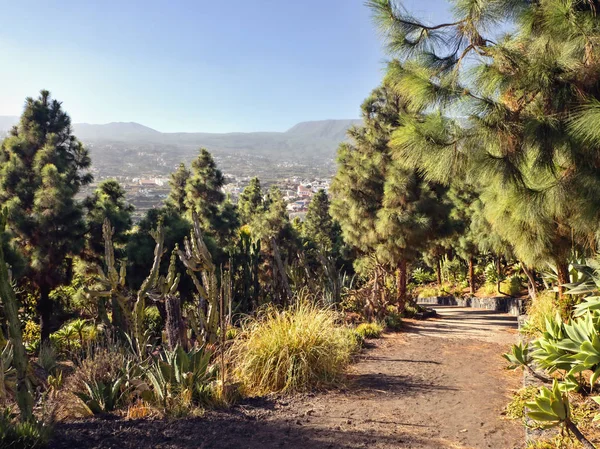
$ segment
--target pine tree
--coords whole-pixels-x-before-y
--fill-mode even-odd
[[[334,222],[330,214],[330,203],[326,192],[321,189],[313,196],[309,205],[305,220],[302,225],[302,234],[305,239],[313,243],[319,252],[324,255],[329,254],[333,249],[336,238]]]
[[[117,248],[122,247],[127,243],[127,232],[131,229],[132,223],[132,215],[134,208],[131,204],[127,203],[125,197],[125,191],[116,180],[106,180],[99,184],[93,194],[84,200],[84,206],[87,211],[88,233],[88,252],[87,256],[94,262],[100,262],[104,253],[104,246],[102,232],[104,220],[108,219],[114,230],[114,234],[112,239]]]
[[[205,149],[201,149],[199,155],[192,163],[191,175],[187,181],[185,187],[186,196],[185,201],[186,209],[197,213],[205,232],[210,232],[214,231],[221,203],[223,203],[225,196],[222,190],[224,183],[224,178],[221,172],[217,167],[212,155]]]
[[[238,208],[232,201],[229,195],[227,195],[226,199],[219,207],[217,216],[216,216],[213,224],[216,241],[225,252],[230,252],[235,244],[240,225],[240,220]]]
[[[264,199],[260,181],[256,176],[250,180],[249,186],[246,186],[239,199],[238,204],[238,209],[241,221],[243,224],[247,224],[251,223],[255,216],[263,212],[264,210]]]
[[[187,168],[184,163],[180,163],[176,171],[172,173],[169,182],[171,189],[167,201],[167,203],[183,214],[186,210],[186,185],[192,173]]]
[[[600,134],[596,125],[600,92],[598,88],[600,50],[592,43],[600,37],[596,2],[551,0],[537,2],[511,1],[451,0],[456,19],[444,24],[428,25],[411,16],[395,0],[370,0],[374,15],[394,60],[390,64],[386,80],[411,108],[429,111],[418,119],[408,122],[395,133],[391,143],[394,157],[421,169],[429,180],[448,182],[455,178],[469,179],[482,186],[481,199],[486,220],[501,238],[511,243],[518,258],[531,266],[543,267],[550,262],[557,266],[560,285],[568,282],[568,258],[573,247],[585,248],[587,240],[597,232],[600,212],[600,161],[597,156]],[[514,22],[513,30],[500,39],[495,38],[506,31],[503,25],[507,18]],[[465,115],[461,120],[449,118],[458,112]]]
[[[345,240],[365,255],[374,254],[379,263],[396,272],[397,299],[401,309],[406,301],[407,266],[410,261],[414,260],[433,238],[442,236],[443,224],[448,220],[449,206],[444,197],[446,189],[437,184],[427,182],[416,169],[404,167],[403,161],[392,159],[388,145],[392,132],[403,125],[404,120],[409,118],[404,101],[384,85],[374,91],[362,106],[365,126],[352,129],[349,133],[353,140],[352,144],[342,143],[338,153],[338,170],[332,184],[333,199],[332,215],[340,223]]]
[[[3,142],[0,151],[0,201],[8,210],[8,226],[15,245],[27,262],[28,269],[26,275],[39,292],[37,307],[40,317],[42,341],[46,341],[50,336],[53,307],[49,292],[69,281],[69,258],[81,253],[84,247],[86,229],[81,205],[74,199],[81,187],[91,182],[91,175],[86,172],[90,165],[90,159],[82,144],[71,133],[70,117],[62,110],[61,103],[51,98],[49,91],[42,91],[37,99],[28,98],[19,123]]]
[[[291,299],[291,293],[285,267],[292,257],[296,256],[299,246],[298,237],[290,221],[285,202],[278,186],[271,186],[265,200],[267,206],[264,213],[256,215],[250,226],[253,239],[261,240],[261,250],[265,256],[261,274],[263,290],[268,294],[269,290],[273,300],[282,304]]]

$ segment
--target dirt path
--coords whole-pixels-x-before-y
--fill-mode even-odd
[[[484,448],[507,449],[524,447],[522,426],[502,420],[501,413],[511,390],[519,387],[520,375],[505,371],[500,355],[516,338],[516,318],[473,309],[437,308],[442,318],[420,322],[409,322],[405,332],[387,335],[370,346],[352,369],[347,387],[339,391],[298,397],[288,400],[250,400],[228,411],[213,411],[200,418],[171,421],[126,422],[121,420],[96,420],[60,425],[52,448],[167,448],[171,449],[206,448],[266,449],[271,448],[309,449],[314,448],[415,448]]]

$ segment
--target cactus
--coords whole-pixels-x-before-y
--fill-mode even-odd
[[[142,284],[138,292],[136,301],[133,310],[133,334],[134,340],[137,346],[138,353],[143,353],[140,343],[143,341],[144,333],[143,324],[144,320],[145,300],[152,290],[158,285],[160,264],[164,251],[164,228],[160,220],[156,230],[149,232],[156,242],[154,254],[153,264],[149,274]]]
[[[246,232],[241,232],[238,247],[238,251],[239,257],[233,258],[230,264],[232,272],[237,273],[239,270],[241,275],[239,279],[241,285],[238,284],[236,291],[241,297],[241,310],[246,311],[258,308],[260,294],[259,271],[261,256],[260,239],[253,243],[250,234]]]
[[[171,255],[167,276],[160,276],[153,287],[153,291],[148,292],[148,297],[156,302],[164,303],[164,307],[166,315],[165,329],[169,348],[173,350],[178,346],[185,348],[187,347],[185,339],[185,331],[182,316],[180,299],[177,290],[180,280],[180,275],[176,270],[176,263],[178,246],[176,246]]]
[[[130,303],[130,299],[125,285],[126,279],[126,268],[124,263],[120,264],[119,270],[117,270],[114,254],[114,248],[112,240],[114,233],[114,228],[112,228],[108,219],[105,219],[103,226],[103,235],[105,247],[105,255],[106,273],[99,266],[96,275],[96,279],[102,286],[104,290],[96,291],[85,290],[90,297],[98,298],[98,317],[101,322],[108,326],[112,326],[117,333],[121,335],[130,332],[132,325],[132,320]],[[106,309],[106,299],[109,298],[112,312],[112,324],[110,321]]]
[[[225,303],[231,300],[230,287],[221,291],[218,284],[216,269],[209,251],[203,239],[197,214],[193,212],[192,216],[193,226],[190,238],[186,238],[184,242],[184,250],[178,250],[178,254],[194,284],[197,292],[196,297],[196,303],[189,320],[192,327],[197,336],[201,338],[204,343],[214,344],[217,340],[219,328],[219,302],[223,299]],[[195,274],[200,272],[200,278]],[[223,298],[223,295],[228,295],[228,298]]]
[[[27,378],[28,360],[22,340],[21,325],[18,315],[18,301],[12,286],[10,274],[8,267],[5,261],[2,245],[0,243],[0,295],[9,326],[9,338],[13,348],[13,355],[12,362],[17,374],[17,402],[19,407],[21,418],[24,422],[32,419],[33,405],[33,399]],[[0,242],[6,227],[7,211],[5,210],[0,213]]]

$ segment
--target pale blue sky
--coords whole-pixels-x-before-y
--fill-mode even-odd
[[[63,103],[75,122],[104,123],[114,121],[135,121],[162,131],[282,131],[301,121],[358,117],[361,101],[381,79],[386,58],[364,0],[53,0],[0,0],[3,19],[0,26],[0,115],[20,115],[25,96],[35,96],[40,89],[47,89]],[[448,17],[446,0],[406,0],[405,7],[428,20],[437,21]]]

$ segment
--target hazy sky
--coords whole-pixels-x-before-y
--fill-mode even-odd
[[[40,89],[47,89],[63,103],[75,122],[104,123],[114,121],[135,121],[162,131],[283,131],[299,121],[358,117],[361,102],[382,77],[386,57],[364,0],[0,0],[3,19],[0,28],[0,115],[20,115],[25,97],[36,95]],[[406,0],[405,7],[434,22],[448,17],[446,0]]]

